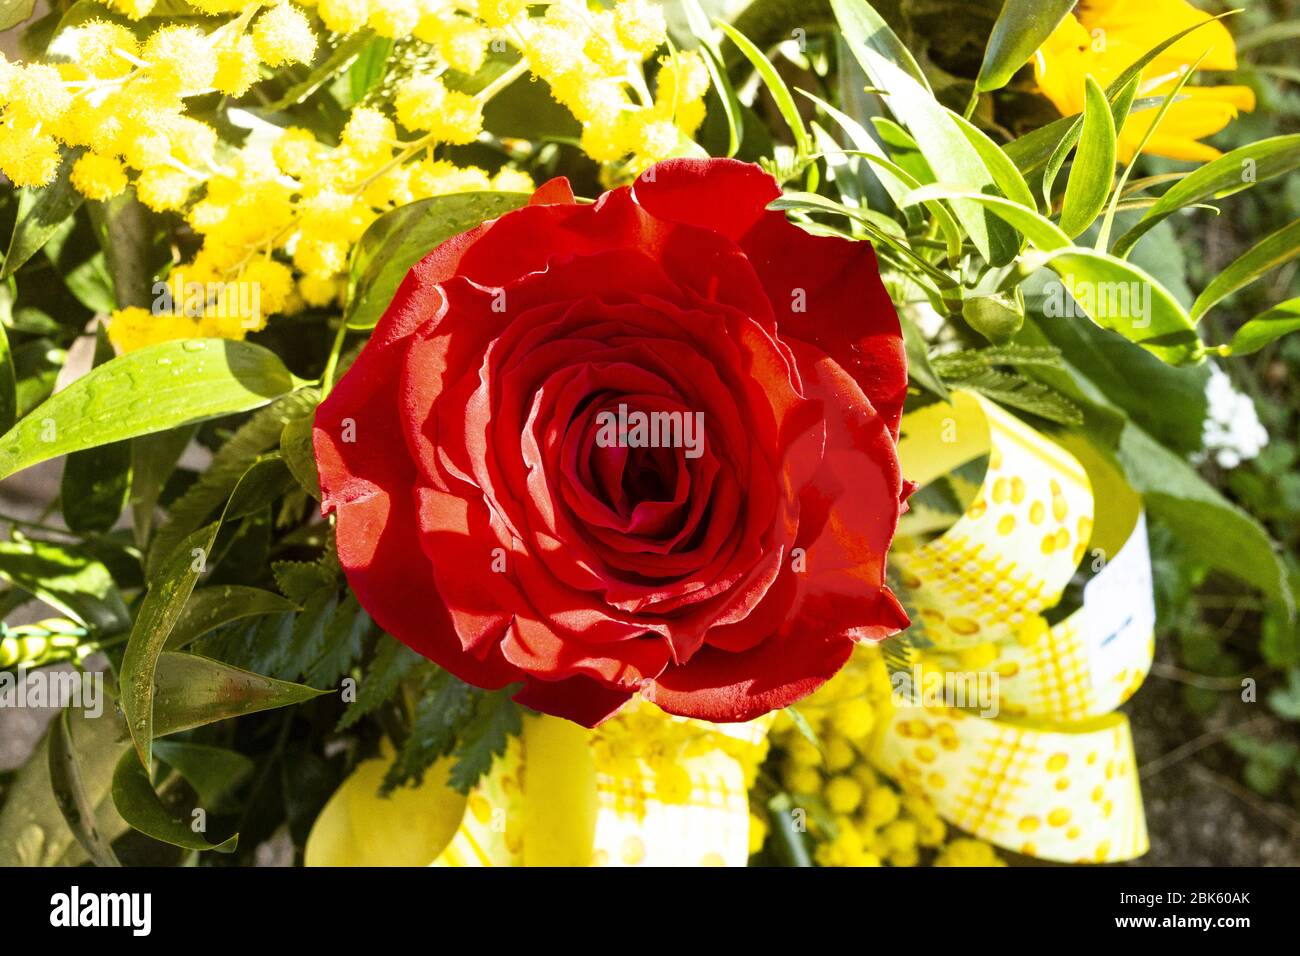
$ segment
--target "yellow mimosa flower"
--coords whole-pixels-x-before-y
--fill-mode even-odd
[[[1034,72],[1040,89],[1063,115],[1077,114],[1083,110],[1086,75],[1091,75],[1104,87],[1117,78],[1124,70],[1161,41],[1211,16],[1182,0],[1081,0],[1072,15],[1065,18],[1034,56]],[[1185,87],[1147,143],[1146,152],[1176,159],[1206,161],[1221,155],[1219,150],[1198,141],[1224,128],[1241,111],[1251,111],[1256,103],[1253,91],[1246,86]],[[1237,66],[1234,40],[1221,21],[1209,22],[1164,50],[1143,71],[1138,97],[1160,97],[1169,91],[1185,71],[1204,53],[1201,69],[1232,70]],[[1119,137],[1118,156],[1125,163],[1132,157],[1158,112],[1154,109],[1131,114]]]

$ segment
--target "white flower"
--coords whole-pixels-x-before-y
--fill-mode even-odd
[[[1204,451],[1201,457],[1212,456],[1219,466],[1228,469],[1235,468],[1243,461],[1255,458],[1268,443],[1269,435],[1261,423],[1252,399],[1235,388],[1226,373],[1214,363],[1209,363],[1210,376],[1206,384],[1207,414],[1203,426],[1202,442]]]

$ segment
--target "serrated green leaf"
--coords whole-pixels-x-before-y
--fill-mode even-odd
[[[121,356],[96,368],[43,403],[0,438],[0,479],[35,464],[64,454],[228,414],[258,408],[294,388],[294,378],[274,352],[251,343],[230,340],[190,339],[156,344]]]
[[[340,731],[346,730],[371,713],[393,696],[402,681],[419,667],[428,664],[427,660],[405,645],[386,634],[380,637],[373,657],[358,685],[356,698],[345,711],[336,729]]]
[[[371,630],[372,622],[360,605],[355,596],[349,592],[337,606],[326,627],[323,653],[307,672],[305,679],[311,686],[328,687],[336,685],[361,655],[364,637]]]
[[[1199,320],[1208,310],[1223,299],[1255,281],[1272,270],[1300,255],[1300,219],[1297,219],[1261,240],[1223,269],[1215,276],[1193,303],[1190,312],[1193,321]]]
[[[444,241],[525,204],[529,198],[528,194],[500,192],[468,192],[434,197],[405,205],[382,215],[369,226],[354,249],[350,271],[350,285],[346,318],[349,327],[357,329],[372,328],[388,306],[402,280],[413,265]]]
[[[424,687],[412,721],[410,733],[385,777],[381,792],[386,793],[409,782],[421,782],[425,772],[435,761],[451,752],[463,727],[475,715],[475,703],[482,693],[449,673],[441,670],[434,673]]]
[[[1005,0],[990,36],[976,82],[976,91],[984,93],[1002,88],[1021,67],[1028,61],[1074,6],[1075,0]]]
[[[1084,232],[1104,209],[1113,179],[1116,155],[1116,131],[1109,104],[1100,85],[1089,75],[1086,79],[1086,101],[1081,134],[1067,183],[1059,223],[1061,230],[1073,238]]]
[[[519,735],[522,729],[521,710],[509,696],[514,692],[510,687],[502,690],[482,694],[475,705],[473,717],[459,732],[459,745],[455,751],[456,760],[449,774],[449,785],[459,793],[468,793],[490,769],[494,759],[504,753],[510,737]]]

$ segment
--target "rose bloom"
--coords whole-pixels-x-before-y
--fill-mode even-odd
[[[537,710],[594,726],[637,693],[670,713],[716,721],[747,721],[816,690],[846,662],[856,641],[882,639],[907,626],[908,619],[884,582],[885,562],[905,491],[894,446],[907,382],[900,327],[868,243],[809,235],[766,206],[781,194],[775,180],[754,165],[718,159],[667,161],[592,204],[577,204],[566,179],[540,187],[528,205],[445,242],[410,270],[363,353],[317,411],[314,438],[325,512],[336,514],[338,558],[360,602],[386,631],[467,682],[492,690],[522,682],[515,700]],[[677,431],[637,427],[645,421],[681,423]]]

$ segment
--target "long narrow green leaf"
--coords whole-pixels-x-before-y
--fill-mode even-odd
[[[11,350],[4,326],[0,323],[0,435],[8,431],[16,421],[18,408],[17,397],[17,379]]]
[[[1297,219],[1261,240],[1222,270],[1207,286],[1194,302],[1190,311],[1193,320],[1197,320],[1218,302],[1261,277],[1273,269],[1297,257],[1300,253],[1300,219]]]
[[[256,408],[293,389],[295,378],[271,350],[239,340],[190,339],[157,344],[123,355],[95,369],[43,403],[0,438],[0,480],[29,466],[64,454],[215,417]]]
[[[51,789],[68,828],[95,865],[102,867],[116,867],[121,866],[109,843],[98,830],[95,810],[84,786],[80,767],[73,743],[68,709],[64,709],[53,722],[49,732],[47,756]]]
[[[1121,259],[1087,248],[1070,248],[1051,252],[1043,263],[1056,272],[1064,289],[1083,312],[1099,326],[1119,333],[1170,365],[1194,364],[1203,358],[1204,349],[1190,317],[1170,292],[1146,272]]]
[[[984,93],[1003,88],[1011,78],[1032,56],[1074,6],[1076,0],[1005,0],[988,42],[975,86],[977,92]]]
[[[127,751],[119,761],[113,777],[112,792],[115,807],[124,819],[135,829],[162,842],[187,849],[201,851],[234,852],[238,841],[237,834],[218,844],[211,843],[192,824],[173,816],[163,804],[155,790],[148,771]]]
[[[156,736],[161,737],[232,718],[304,702],[329,692],[290,682],[277,680],[195,654],[165,651],[159,656],[156,673],[157,697],[154,716]]]
[[[1208,199],[1224,197],[1300,168],[1300,134],[1287,134],[1258,141],[1238,148],[1194,170],[1164,193],[1136,224],[1115,241],[1114,255],[1125,256],[1148,230],[1177,210]]]
[[[1238,355],[1250,354],[1257,351],[1283,335],[1300,329],[1300,298],[1293,298],[1277,305],[1247,321],[1234,335],[1229,344],[1219,348],[1223,354]]]
[[[708,19],[698,0],[682,0],[682,6],[693,34],[699,40],[701,53],[712,84],[719,97],[728,126],[728,157],[734,157],[740,149],[744,136],[744,126],[743,109],[731,82]]]
[[[1188,69],[1181,76],[1165,97],[1156,116],[1148,126],[1130,160],[1117,182],[1100,228],[1095,246],[1098,251],[1107,251],[1115,214],[1121,197],[1124,193],[1127,182],[1148,142],[1162,122],[1171,106],[1179,97],[1181,91],[1209,52],[1207,51]]]
[[[1089,75],[1086,79],[1086,102],[1082,129],[1064,196],[1059,223],[1061,230],[1073,238],[1086,230],[1103,210],[1113,181],[1116,152],[1116,131],[1109,104],[1100,85]]]
[[[982,205],[997,215],[1022,234],[1037,249],[1047,252],[1069,247],[1072,241],[1057,225],[1032,209],[1002,197],[954,190],[942,184],[933,184],[917,189],[902,199],[903,206],[940,199],[960,199]]]
[[[984,193],[998,189],[997,182],[973,145],[923,81],[917,79],[917,66],[887,24],[865,0],[830,0],[851,51],[873,83],[885,93],[892,114],[906,125],[935,175],[936,180],[970,192]],[[981,255],[993,266],[1009,262],[1020,249],[1013,231],[977,204],[957,200],[952,209]]]
[[[780,113],[792,132],[799,157],[808,156],[813,150],[811,137],[804,123],[790,90],[767,56],[748,38],[723,20],[715,20],[716,24],[738,48],[758,73],[774,100]]]

